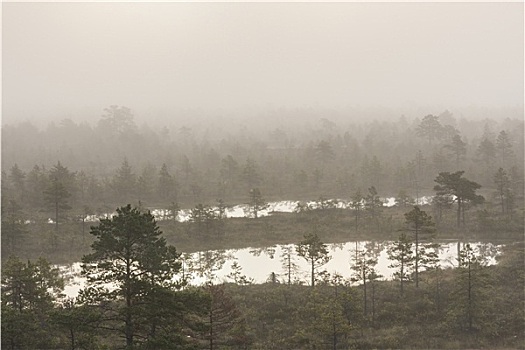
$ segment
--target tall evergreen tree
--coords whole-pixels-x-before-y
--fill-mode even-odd
[[[433,233],[435,224],[432,220],[432,217],[428,215],[425,211],[420,210],[419,206],[414,206],[413,210],[409,212],[404,214],[406,226],[406,230],[414,234],[415,242],[415,254],[414,258],[415,272],[415,278],[416,288],[419,287],[419,267],[421,262],[425,257],[420,250],[420,240],[422,235],[428,239],[429,234]]]
[[[508,176],[506,172],[503,168],[499,168],[494,177],[494,182],[496,186],[497,194],[500,200],[502,212],[503,214],[510,209],[509,205],[512,200],[512,194],[510,181]]]
[[[45,167],[41,167],[36,164],[32,169],[27,175],[26,181],[27,197],[27,202],[30,207],[35,208],[42,208],[45,204],[44,196],[41,194],[46,191],[49,185],[49,177],[47,176]]]
[[[58,161],[57,164],[52,167],[49,171],[49,178],[52,180],[56,178],[72,196],[76,194],[77,190],[77,179],[76,181],[77,174],[76,172],[72,172],[66,167],[62,165],[60,161]]]
[[[25,182],[26,178],[26,174],[20,169],[16,162],[10,170],[9,175],[9,181],[14,194],[11,198],[22,204],[26,198],[26,186]],[[6,195],[5,191],[3,194]]]
[[[56,248],[59,230],[59,224],[65,217],[65,212],[71,209],[71,207],[68,203],[68,199],[71,195],[67,189],[57,177],[53,177],[49,186],[44,192],[44,196],[45,200],[48,205],[50,210],[54,213],[55,233],[55,238],[53,241],[53,247]]]
[[[143,168],[140,176],[138,177],[136,186],[137,188],[137,193],[139,200],[144,201],[151,199],[154,193],[155,188],[155,184],[157,181],[157,174],[155,166],[148,162]]]
[[[455,289],[453,291],[454,302],[451,306],[452,308],[449,313],[449,317],[456,321],[461,330],[465,330],[472,332],[481,325],[476,325],[483,316],[483,303],[484,291],[487,287],[487,276],[485,273],[485,262],[470,244],[466,244],[460,252],[459,257],[459,267],[456,271]]]
[[[439,117],[432,115],[426,115],[417,127],[416,132],[418,136],[427,138],[430,145],[436,139],[442,138],[443,131],[443,127],[439,121]]]
[[[293,253],[293,245],[289,245],[282,248],[281,259],[281,265],[284,271],[286,278],[286,283],[290,286],[292,283],[293,277],[297,272],[299,267],[295,260],[296,259]]]
[[[375,267],[378,261],[378,257],[374,249],[374,247],[369,245],[365,246],[365,249],[358,249],[357,243],[356,241],[355,259],[351,259],[351,268],[354,272],[351,280],[355,282],[362,282],[363,286],[363,306],[364,316],[367,317],[368,315],[368,299],[367,295],[368,289],[367,283],[371,281],[376,278],[377,274]]]
[[[501,163],[503,167],[506,167],[512,156],[514,155],[512,142],[509,135],[503,130],[498,134],[496,141],[496,150],[499,157]]]
[[[366,210],[367,210],[374,221],[378,221],[377,220],[380,215],[382,211],[383,203],[379,196],[375,186],[371,186],[368,190],[368,194],[367,195],[364,199],[364,206]]]
[[[250,197],[250,201],[248,204],[250,208],[250,212],[252,216],[256,219],[258,218],[259,213],[261,210],[265,210],[268,206],[267,202],[264,199],[259,188],[252,188],[249,192]]]
[[[359,220],[361,216],[361,212],[363,208],[364,197],[361,193],[360,189],[358,189],[353,196],[350,205],[354,212],[354,220],[355,224],[354,226],[356,231],[358,230],[359,224]]]
[[[1,293],[2,319],[1,326],[2,330],[1,345],[2,349],[47,349],[53,347],[52,330],[49,318],[53,305],[61,297],[64,286],[64,280],[60,277],[58,269],[51,266],[49,262],[42,258],[34,262],[29,261],[25,264],[16,257],[10,257],[2,266]]]
[[[496,147],[493,142],[488,139],[489,138],[484,138],[480,143],[476,151],[477,156],[480,158],[485,165],[485,167],[488,167],[493,164],[496,157]]]
[[[322,242],[317,234],[318,229],[318,225],[315,225],[312,233],[305,234],[304,239],[297,245],[296,249],[297,253],[307,261],[311,266],[311,283],[312,289],[315,285],[315,281],[316,271],[319,267],[324,265],[329,262],[331,258],[327,249],[326,245]]]
[[[457,203],[457,225],[459,228],[461,221],[461,215],[464,211],[466,203],[470,202],[476,204],[484,201],[484,197],[475,193],[482,186],[477,183],[462,177],[465,171],[458,171],[454,173],[446,172],[442,172],[436,177],[435,182],[439,184],[434,186],[437,196],[455,196],[455,200]]]
[[[23,246],[28,232],[24,223],[24,213],[21,206],[14,200],[9,200],[8,202],[2,204],[1,223],[1,249],[2,257],[6,258],[18,252]]]
[[[242,315],[233,299],[226,293],[223,285],[219,285],[207,284],[204,289],[210,294],[210,302],[206,325],[208,329],[206,337],[208,341],[208,345],[207,349],[211,350],[216,349],[220,349],[226,346],[231,347],[236,345],[235,340],[232,336],[233,331],[238,328],[243,322]],[[242,344],[246,346],[248,344]]]
[[[176,202],[177,200],[177,189],[176,182],[172,175],[169,172],[166,163],[163,163],[159,171],[157,192],[163,200],[170,200]]]
[[[97,127],[99,132],[101,132],[109,137],[117,137],[122,136],[129,135],[137,129],[136,125],[134,121],[134,116],[130,108],[124,106],[112,105],[104,109],[104,113],[98,123]]]
[[[260,177],[259,169],[257,164],[254,159],[248,158],[247,157],[243,170],[243,179],[247,186],[251,189],[260,184],[261,180],[261,175]]]
[[[448,150],[450,153],[455,159],[456,167],[459,168],[462,160],[465,156],[467,151],[467,147],[466,149],[467,144],[463,141],[462,142],[461,135],[457,134],[452,137],[452,138],[450,143],[445,145],[444,144],[444,148]]]
[[[173,277],[180,269],[179,255],[174,246],[168,246],[154,218],[149,212],[143,214],[137,209],[128,205],[117,209],[117,214],[111,218],[101,220],[99,226],[93,226],[90,233],[94,236],[95,240],[92,245],[93,252],[82,258],[82,271],[90,285],[90,291],[98,300],[117,301],[115,305],[117,318],[121,322],[119,330],[126,340],[125,344],[127,349],[132,349],[138,341],[137,337],[145,337],[144,333],[151,329],[137,321],[143,317],[141,313],[145,306],[156,307],[163,301],[156,297],[159,293],[169,293],[176,289],[176,285],[173,281]],[[109,282],[116,288],[110,291],[103,286]]]
[[[397,269],[394,273],[394,278],[400,280],[400,294],[403,295],[404,293],[404,286],[406,282],[410,281],[410,278],[414,262],[414,252],[412,246],[412,242],[406,234],[402,233],[399,237],[388,249],[388,256],[392,263],[388,266]]]
[[[135,195],[136,181],[136,176],[128,162],[129,161],[125,158],[120,167],[116,172],[113,178],[112,186],[118,199],[128,201]]]

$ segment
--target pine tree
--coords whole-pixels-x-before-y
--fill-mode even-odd
[[[465,204],[470,203],[477,204],[484,201],[484,197],[475,193],[482,186],[477,183],[462,177],[465,171],[458,171],[454,173],[444,172],[439,173],[435,180],[435,182],[439,184],[434,186],[437,196],[455,196],[455,200],[457,203],[457,225],[459,228],[461,221],[461,213],[464,217]]]
[[[485,272],[485,262],[470,244],[466,244],[460,252],[458,260],[459,262],[459,267],[456,271],[455,288],[452,292],[454,298],[454,302],[451,306],[451,310],[449,310],[449,318],[457,322],[460,329],[472,332],[477,328],[476,324],[483,316],[483,298],[485,290],[487,287],[487,276]]]
[[[55,236],[53,240],[53,248],[56,249],[58,242],[57,243],[59,232],[59,224],[65,217],[65,212],[71,209],[68,203],[68,199],[71,195],[64,185],[59,181],[57,177],[52,177],[50,186],[44,191],[44,198],[50,209],[54,214],[55,232]]]
[[[164,200],[168,200],[177,201],[177,187],[175,179],[169,173],[167,165],[163,163],[159,171],[158,184],[157,191],[160,197]]]
[[[16,162],[10,170],[9,175],[9,181],[11,185],[10,187],[12,188],[14,196],[12,196],[13,199],[22,204],[26,198],[26,186],[25,182],[26,178],[26,174],[20,169]],[[6,195],[5,191],[2,195]]]
[[[359,222],[361,211],[363,208],[363,201],[364,199],[362,195],[360,190],[358,189],[353,196],[350,205],[354,212],[355,226],[355,228],[356,232],[359,226]]]
[[[404,214],[406,226],[406,230],[414,234],[415,242],[415,254],[414,258],[415,272],[415,278],[416,288],[419,287],[419,268],[421,260],[426,258],[421,255],[420,246],[420,239],[424,238],[428,239],[430,234],[434,233],[434,228],[435,224],[432,220],[432,217],[428,215],[425,211],[420,210],[419,206],[414,206],[413,210],[409,212]]]
[[[93,226],[90,233],[94,236],[95,240],[92,245],[93,253],[83,256],[82,263],[83,275],[87,276],[87,281],[90,285],[90,290],[96,299],[104,301],[118,301],[116,312],[121,315],[120,331],[126,341],[126,348],[131,349],[137,341],[137,336],[144,336],[145,330],[140,328],[137,321],[145,304],[155,308],[155,303],[162,302],[155,297],[155,293],[160,293],[172,291],[177,287],[172,280],[174,275],[180,271],[179,255],[174,246],[168,246],[154,218],[149,212],[143,214],[137,209],[128,205],[117,209],[117,214],[111,218],[101,220],[99,226]],[[109,291],[104,286],[108,283],[112,283],[116,289]]]
[[[509,177],[506,172],[503,168],[499,168],[497,172],[494,176],[494,183],[496,184],[497,194],[499,197],[501,203],[502,213],[506,213],[510,208],[509,204],[512,199],[512,194]]]
[[[118,199],[128,201],[135,196],[136,180],[136,176],[129,164],[127,159],[124,160],[119,169],[117,169],[116,173],[113,178],[112,186]]]
[[[296,248],[297,253],[306,260],[308,261],[311,266],[311,283],[312,289],[315,285],[316,270],[321,266],[325,265],[331,258],[327,249],[326,244],[322,243],[317,233],[318,229],[319,229],[317,225],[315,225],[312,233],[306,234],[304,236],[304,240],[299,243]]]
[[[351,268],[354,272],[354,273],[351,279],[354,282],[362,282],[363,286],[363,308],[364,316],[367,317],[368,315],[368,309],[367,284],[378,277],[375,267],[378,261],[377,253],[375,251],[374,247],[369,244],[362,250],[358,249],[357,243],[356,241],[355,259],[352,259]]]
[[[509,164],[508,163],[514,154],[512,147],[513,147],[512,142],[508,134],[503,130],[498,134],[496,141],[496,150],[500,160],[502,166],[505,167]]]
[[[295,260],[295,256],[293,254],[293,245],[283,246],[283,250],[281,254],[281,266],[285,272],[286,280],[287,285],[291,285],[294,275],[298,272],[299,267]]]
[[[2,240],[1,248],[2,256],[7,257],[15,254],[22,248],[28,232],[24,223],[24,213],[20,205],[15,200],[9,200],[8,203],[2,204],[1,227],[1,242]]]
[[[443,126],[440,124],[438,116],[430,115],[426,115],[416,129],[417,136],[428,138],[429,144],[432,144],[433,140],[442,138],[443,132]]]
[[[264,199],[259,189],[257,188],[253,188],[249,190],[250,200],[249,204],[250,210],[250,212],[256,220],[258,217],[258,215],[260,211],[265,210],[268,206],[267,202]]]
[[[209,310],[206,323],[208,330],[206,337],[208,341],[208,350],[219,349],[225,346],[232,345],[231,330],[236,328],[238,324],[242,323],[242,314],[241,314],[232,298],[227,294],[223,285],[219,285],[207,284],[204,289],[209,293],[211,301],[209,306]]]
[[[259,173],[259,169],[257,164],[253,159],[249,158],[247,158],[244,166],[242,175],[243,179],[248,187],[249,188],[251,189],[260,184],[261,180],[261,177]]]
[[[400,294],[403,295],[405,282],[410,281],[410,277],[412,270],[414,262],[414,253],[411,241],[405,233],[402,233],[399,237],[388,249],[388,256],[392,263],[388,266],[398,270],[393,274],[394,278],[400,281]]]
[[[48,261],[42,258],[34,262],[29,261],[25,264],[16,257],[10,257],[2,266],[1,292],[2,314],[1,326],[2,330],[1,345],[3,349],[46,349],[52,347],[52,337],[49,316],[54,304],[63,296],[64,281],[60,276],[57,268],[52,267]]]
[[[457,134],[452,137],[450,144],[447,144],[443,147],[446,149],[450,152],[451,155],[455,157],[456,167],[459,168],[460,166],[461,161],[465,156],[467,151],[466,146],[468,145],[464,142],[463,142],[460,135]]]

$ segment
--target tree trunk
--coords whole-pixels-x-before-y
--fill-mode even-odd
[[[366,317],[368,313],[367,306],[367,291],[365,266],[363,264],[363,286],[364,298],[363,303],[364,301],[364,314]]]
[[[418,245],[419,247],[418,234],[418,228],[416,223],[415,234],[416,241],[415,244],[415,276],[416,288],[418,288],[418,272],[419,256],[419,252]]]
[[[58,243],[59,225],[58,219],[59,211],[59,205],[58,198],[55,197],[55,237],[53,237],[53,248],[54,250],[58,249]]]
[[[131,298],[132,296],[130,283],[131,269],[131,262],[127,258],[126,265],[126,270],[127,278],[125,290],[126,296],[126,306],[125,327],[126,345],[126,349],[133,349],[133,328],[131,310],[132,303]]]
[[[401,291],[401,295],[405,294],[404,293],[404,288],[403,290],[404,284],[404,262],[402,259],[401,263],[400,278],[401,282],[400,285]]]
[[[85,222],[86,216],[84,215],[82,215],[82,246],[86,245],[85,244]]]
[[[374,327],[375,321],[375,284],[374,280],[371,281],[372,293],[372,327]]]
[[[468,318],[469,328],[469,332],[472,332],[472,322],[473,324],[472,315],[472,307],[471,288],[471,265],[469,260],[468,265]]]
[[[288,256],[288,285],[291,285],[291,253],[289,253]]]
[[[213,310],[212,308],[210,311],[210,318],[209,316],[210,324],[210,338],[209,340],[210,350],[213,350],[213,336],[214,338],[213,329]],[[211,307],[213,308],[213,306]]]
[[[55,229],[57,236],[58,234],[58,228],[59,230],[58,223],[59,207],[58,198],[56,198],[55,203]]]
[[[440,283],[438,273],[439,275],[439,270],[437,270],[436,273],[436,293],[435,297],[436,303],[436,310],[439,316],[441,313],[441,309],[440,290]]]
[[[457,227],[460,227],[460,221],[461,217],[462,205],[461,198],[458,197],[457,199],[458,201],[457,218]]]
[[[125,325],[126,345],[126,349],[132,349],[133,347],[133,333],[132,326],[131,307],[131,303],[129,299],[127,297],[126,306],[127,304]]]
[[[75,339],[74,332],[72,328],[70,328],[71,345],[71,350],[75,350],[76,348],[75,343]]]
[[[315,280],[315,270],[314,259],[312,259],[311,264],[311,270],[312,268],[311,275],[311,282],[312,288],[314,288]]]
[[[458,267],[461,267],[461,259],[460,261],[461,253],[461,243],[459,242],[461,242],[458,238]]]
[[[332,309],[332,317],[333,345],[333,350],[336,350],[337,348],[337,330],[335,310],[333,306]],[[333,305],[334,303],[334,306],[337,302],[338,295],[337,290],[337,284],[335,284],[334,287],[334,296],[335,296]]]

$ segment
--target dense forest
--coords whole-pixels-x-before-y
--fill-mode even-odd
[[[2,343],[6,349],[280,349],[463,348],[521,348],[525,346],[524,242],[524,118],[489,119],[457,118],[449,110],[412,119],[403,116],[368,120],[306,110],[300,119],[296,111],[255,118],[252,123],[233,118],[202,119],[178,125],[137,125],[131,109],[112,105],[105,109],[96,126],[67,119],[40,129],[28,122],[2,126]],[[269,270],[267,283],[255,284],[236,265],[228,283],[187,284],[182,253],[244,247],[269,247],[276,244],[294,244],[279,276]],[[361,251],[347,268],[354,272],[351,280],[321,270],[329,257],[325,244],[355,240],[387,241],[389,259],[396,270],[393,280],[383,280],[376,269],[377,259],[373,249]],[[88,283],[76,299],[64,299],[62,292],[67,279],[53,264],[80,262]],[[459,242],[456,268],[441,268],[431,246],[444,239]],[[497,264],[489,265],[482,253],[469,245],[476,240],[505,244]],[[298,201],[295,212],[259,216],[269,201]],[[308,280],[292,280],[293,259],[305,259],[312,268]],[[227,218],[225,208],[243,203],[249,210],[246,218]],[[158,222],[149,211],[160,208],[170,210],[171,215]],[[191,209],[188,222],[175,220],[182,209]],[[383,206],[385,197],[395,197],[395,206]],[[90,216],[116,213],[91,223]],[[432,199],[427,204],[419,203],[422,196]],[[346,207],[335,205],[344,200]]]
[[[316,198],[320,196],[345,198],[374,186],[383,197],[397,195],[402,189],[414,198],[420,192],[431,194],[435,178],[439,172],[464,170],[466,176],[486,188],[494,188],[493,176],[500,167],[504,169],[519,193],[523,193],[523,118],[497,120],[456,118],[451,112],[446,111],[436,116],[425,115],[409,120],[404,116],[374,120],[345,119],[337,114],[331,119],[323,117],[323,113],[291,111],[278,115],[263,115],[250,121],[231,117],[200,119],[176,126],[150,125],[137,126],[132,111],[126,107],[112,106],[106,109],[96,125],[78,124],[66,119],[40,130],[28,122],[2,126],[2,164],[5,195],[28,209],[42,209],[44,202],[42,193],[49,185],[50,178],[57,177],[71,196],[68,201],[75,211],[86,205],[95,210],[105,206],[113,209],[119,204],[141,202],[149,207],[175,202],[187,207],[222,199],[232,204],[243,199],[249,189],[256,187],[269,199],[287,199]]]

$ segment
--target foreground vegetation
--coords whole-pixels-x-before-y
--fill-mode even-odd
[[[525,345],[524,242],[506,245],[497,265],[487,266],[481,254],[464,245],[459,258],[459,268],[443,269],[430,263],[431,257],[421,248],[419,259],[427,264],[427,270],[417,274],[417,251],[414,259],[412,240],[406,245],[403,233],[389,249],[389,255],[398,270],[393,281],[379,281],[372,252],[363,251],[352,265],[356,275],[350,280],[323,272],[320,268],[328,259],[326,247],[317,236],[320,227],[316,224],[297,246],[298,255],[311,261],[311,284],[307,285],[291,279],[279,279],[272,273],[265,284],[253,285],[242,273],[242,268],[237,266],[229,277],[234,283],[213,284],[213,269],[206,272],[208,282],[200,287],[186,285],[184,280],[173,281],[171,276],[182,273],[179,257],[173,246],[168,245],[151,215],[127,206],[118,209],[115,218],[104,220],[90,231],[94,238],[91,253],[83,257],[83,273],[89,282],[76,299],[64,299],[61,292],[65,282],[56,269],[43,259],[25,263],[11,256],[2,266],[2,347],[8,349],[269,349],[486,348],[521,348]],[[417,227],[417,216],[429,227],[428,217],[416,207],[404,216],[409,227]],[[107,282],[114,284],[115,289],[106,289]],[[289,274],[294,263],[289,261]]]
[[[415,349],[474,348],[524,348],[524,291],[523,244],[507,247],[498,265],[487,267],[478,266],[471,270],[471,277],[476,280],[472,287],[470,305],[467,285],[468,273],[467,268],[430,271],[422,274],[419,288],[410,282],[401,296],[398,282],[375,281],[369,288],[366,309],[363,300],[363,286],[349,287],[334,276],[329,277],[315,287],[267,283],[260,285],[241,286],[229,284],[224,287],[240,307],[247,326],[247,334],[253,348],[259,349],[388,349],[411,348]],[[469,326],[469,310],[472,314],[472,322]]]

